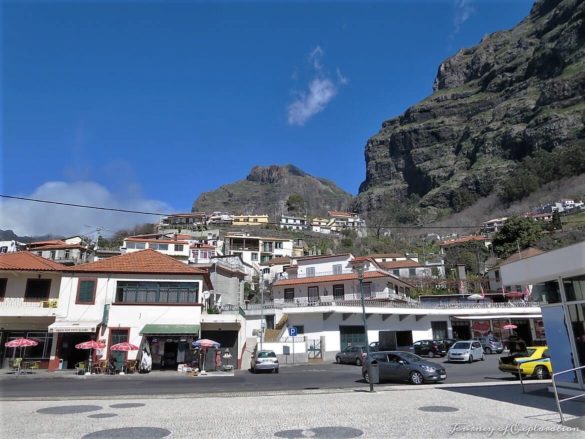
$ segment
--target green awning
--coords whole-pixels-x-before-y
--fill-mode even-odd
[[[198,335],[200,327],[199,325],[184,325],[162,324],[147,324],[140,332],[141,335]]]

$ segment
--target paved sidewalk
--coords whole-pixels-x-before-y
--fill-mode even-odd
[[[394,387],[371,393],[360,390],[259,394],[255,393],[192,397],[170,397],[118,399],[31,401],[2,401],[2,424],[4,437],[75,438],[93,439],[100,438],[237,438],[350,438],[355,437],[384,438],[405,437],[410,438],[519,437],[585,437],[585,431],[560,426],[553,398],[546,394],[545,385],[524,395],[516,385],[481,386],[467,385],[443,387]],[[568,420],[585,415],[585,402],[572,402],[565,405]]]

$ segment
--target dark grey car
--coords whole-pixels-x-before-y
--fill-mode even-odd
[[[368,362],[375,361],[378,363],[380,381],[407,381],[413,384],[421,384],[424,382],[438,382],[446,379],[447,376],[445,368],[439,364],[428,361],[416,355],[409,352],[395,351],[372,352],[362,366],[362,375],[367,382],[369,382],[367,366]]]
[[[366,351],[365,347],[359,346],[349,346],[336,354],[335,359],[337,363],[342,363],[355,364],[361,366],[363,362],[366,355]]]

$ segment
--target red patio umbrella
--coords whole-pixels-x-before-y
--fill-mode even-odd
[[[105,345],[104,343],[93,340],[88,340],[90,341],[83,342],[76,345],[75,346],[76,349],[86,349],[90,350],[88,364],[89,362],[89,371],[91,374],[92,366],[92,350],[95,349],[102,349],[106,346]]]
[[[6,343],[5,344],[6,347],[10,347],[14,348],[13,354],[13,358],[15,358],[16,350],[16,348],[20,348],[27,347],[36,346],[40,343],[37,341],[32,339],[22,338],[18,338],[13,340]]]
[[[110,347],[110,350],[117,351],[130,351],[137,350],[140,348],[139,347],[128,342],[121,342]]]
[[[503,326],[502,325],[502,329],[508,330],[517,329],[517,325],[511,324],[507,324]]]

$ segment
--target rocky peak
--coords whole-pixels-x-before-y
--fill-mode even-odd
[[[246,179],[246,180],[266,184],[273,184],[284,180],[291,175],[296,176],[304,176],[308,175],[298,168],[292,165],[278,166],[280,165],[271,165],[266,167],[258,166],[253,167]]]

